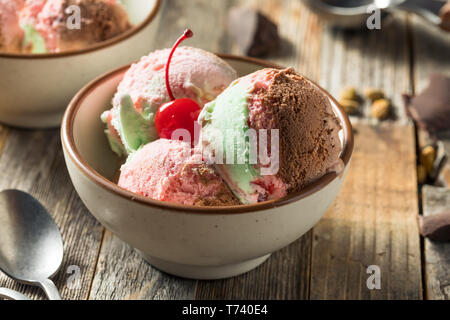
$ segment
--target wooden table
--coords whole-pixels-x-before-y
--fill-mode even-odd
[[[356,145],[350,170],[337,200],[317,226],[293,244],[275,254],[262,266],[242,276],[220,281],[195,281],[176,278],[158,271],[146,264],[134,250],[102,227],[89,213],[74,190],[65,167],[58,130],[20,130],[0,125],[0,189],[17,188],[33,193],[52,213],[63,234],[65,249],[64,264],[55,281],[65,299],[355,299],[450,299],[450,244],[439,244],[420,240],[416,218],[419,213],[430,214],[450,205],[450,192],[446,189],[428,186],[419,190],[416,176],[416,132],[412,123],[407,120],[402,107],[401,93],[414,93],[425,88],[429,72],[438,71],[450,75],[450,35],[434,29],[415,17],[400,12],[382,24],[382,30],[359,32],[346,32],[329,29],[305,8],[299,0],[257,0],[247,2],[257,6],[278,22],[283,39],[281,51],[268,59],[286,66],[293,66],[300,72],[317,81],[336,96],[343,87],[354,85],[358,88],[374,87],[383,89],[392,100],[395,108],[395,118],[375,125],[369,117],[369,104],[364,105],[361,117],[353,118]],[[161,13],[163,17],[159,30],[157,42],[160,48],[169,47],[185,27],[190,26],[197,34],[188,44],[215,52],[238,53],[223,29],[227,8],[241,1],[166,0]],[[40,290],[16,284],[1,273],[0,285],[19,290],[37,299],[45,298]],[[369,265],[379,265],[381,273],[381,290],[368,290],[366,283]],[[73,279],[70,266],[78,266],[81,273],[79,285],[67,286],[67,281]]]

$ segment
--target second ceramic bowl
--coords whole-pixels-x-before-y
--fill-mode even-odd
[[[158,14],[161,0],[124,0],[123,3],[129,15],[131,21],[135,26],[130,30],[110,40],[94,45],[83,50],[50,54],[33,55],[29,54],[8,54],[0,53],[0,122],[14,126],[34,128],[56,127],[60,125],[63,114],[71,98],[87,83],[101,74],[118,66],[137,60],[142,56],[148,54],[154,47],[153,41],[157,28],[160,15]]]
[[[316,224],[337,196],[349,164],[353,148],[353,139],[351,125],[344,111],[326,91],[318,87],[330,100],[334,111],[341,122],[343,150],[341,156],[345,166],[344,172],[339,177],[334,173],[327,174],[298,193],[291,194],[282,199],[258,204],[229,207],[206,207],[186,206],[148,199],[120,188],[113,182],[121,162],[110,149],[104,133],[104,126],[99,119],[102,112],[106,110],[128,66],[105,75],[90,83],[73,99],[66,112],[61,129],[63,149],[68,170],[76,190],[88,209],[103,225],[139,251],[149,263],[166,272],[183,277],[199,279],[214,279],[230,277],[249,271],[265,261],[271,253],[284,247],[296,240]],[[240,76],[245,75],[265,67],[277,67],[259,60],[228,56],[221,56],[237,70]]]

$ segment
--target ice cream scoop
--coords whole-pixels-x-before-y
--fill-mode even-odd
[[[20,26],[18,12],[22,7],[26,0],[0,0],[0,52],[19,53],[21,50],[22,41],[24,33]]]
[[[339,136],[340,125],[332,110],[329,100],[307,79],[295,73],[293,69],[280,70],[272,69],[264,69],[234,81],[216,100],[204,106],[199,118],[202,128],[202,140],[208,157],[231,189],[241,202],[248,204],[284,197],[288,193],[298,191],[327,172],[340,170],[342,165],[339,155],[341,151]]]
[[[24,8],[20,14],[20,23],[25,31],[25,50],[32,53],[58,52],[81,49],[98,42],[104,41],[120,34],[131,28],[131,26],[126,12],[119,4],[116,0],[28,0]]]
[[[239,204],[238,200],[235,198],[222,179],[212,167],[204,162],[200,153],[194,151],[189,143],[177,140],[159,139],[146,145],[131,155],[127,161],[122,167],[118,185],[123,188],[143,196],[158,200],[188,205],[206,205],[210,206],[233,205]]]
[[[132,65],[123,78],[113,99],[113,107],[102,115],[102,119],[107,125],[106,132],[114,152],[121,156],[127,155],[147,143],[153,141],[159,137],[155,127],[155,115],[160,107],[171,100],[166,89],[165,78],[165,68],[171,49],[165,49],[154,52],[143,58],[137,63]],[[215,55],[200,49],[189,47],[180,47],[172,56],[169,78],[171,90],[177,99],[188,98],[196,102],[201,108],[206,103],[216,98],[237,76],[236,71],[227,63]],[[134,141],[141,140],[139,145],[129,145],[123,135],[139,135]],[[134,108],[123,108],[122,105],[124,96],[130,96]],[[134,121],[123,122],[124,117]],[[135,132],[137,127],[146,129]]]

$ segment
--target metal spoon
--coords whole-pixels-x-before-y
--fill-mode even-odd
[[[37,200],[27,193],[16,190],[5,190],[0,193],[0,269],[8,275],[22,283],[39,286],[45,291],[50,300],[61,300],[61,297],[55,285],[49,278],[56,274],[60,267],[63,257],[63,243],[59,229],[48,212]]]
[[[347,28],[359,28],[365,26],[368,18],[373,12],[368,10],[370,7],[375,8],[392,10],[393,9],[399,9],[415,13],[437,26],[442,26],[442,21],[440,15],[440,10],[446,2],[442,0],[303,0],[308,7],[317,14],[330,23],[337,26]]]
[[[0,298],[3,298],[9,300],[31,300],[30,298],[16,291],[10,289],[4,288],[0,288]]]

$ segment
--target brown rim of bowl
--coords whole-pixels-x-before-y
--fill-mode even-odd
[[[111,46],[121,42],[133,36],[142,30],[152,22],[154,18],[157,14],[161,6],[161,0],[155,0],[155,4],[153,8],[147,17],[144,21],[119,35],[112,38],[90,46],[84,49],[76,50],[71,50],[58,53],[30,54],[2,53],[0,51],[0,58],[21,59],[37,59],[60,58],[70,56],[80,55],[94,51],[100,50]]]
[[[82,159],[75,145],[73,134],[73,125],[75,117],[80,105],[84,100],[95,88],[106,80],[126,71],[131,65],[127,65],[116,69],[93,80],[77,93],[70,103],[64,115],[61,128],[61,134],[62,144],[67,154],[88,179],[108,191],[122,197],[141,204],[179,212],[195,214],[240,214],[273,208],[285,205],[302,199],[318,191],[323,188],[339,176],[335,173],[329,173],[315,181],[300,191],[290,194],[284,198],[248,205],[226,206],[215,206],[205,207],[189,205],[183,205],[155,200],[141,196],[126,190],[102,176]],[[315,85],[334,102],[333,108],[343,126],[344,138],[343,149],[341,156],[346,168],[349,163],[353,149],[353,136],[351,124],[347,115],[335,99],[326,91],[314,82],[309,80]],[[256,64],[262,67],[270,67],[280,69],[284,68],[276,64],[257,59],[223,54],[218,54],[222,59],[239,61]]]

